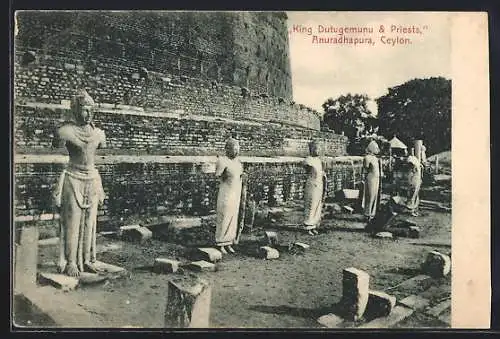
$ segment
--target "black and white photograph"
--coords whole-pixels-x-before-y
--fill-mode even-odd
[[[453,291],[452,235],[457,231],[453,199],[456,179],[452,174],[454,118],[453,12],[161,11],[57,11],[25,10],[15,12],[13,61],[12,144],[14,156],[12,198],[12,324],[21,329],[83,328],[88,329],[260,328],[349,329],[453,328],[452,302],[458,297]]]

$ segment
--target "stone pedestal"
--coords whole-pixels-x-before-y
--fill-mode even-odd
[[[14,278],[14,290],[21,293],[28,288],[36,286],[37,278],[38,252],[38,241],[39,235],[38,228],[34,226],[24,227],[18,230],[15,244],[14,263],[14,269],[15,273]]]
[[[211,287],[205,280],[190,276],[170,280],[168,283],[167,302],[165,314],[165,320],[164,324],[166,328],[209,328],[211,295]]]
[[[342,305],[345,318],[352,321],[357,321],[363,316],[369,299],[369,274],[361,270],[354,268],[348,268],[343,270],[343,288]]]

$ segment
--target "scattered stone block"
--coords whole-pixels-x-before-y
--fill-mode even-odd
[[[364,314],[365,318],[373,319],[376,318],[388,316],[392,311],[396,304],[396,297],[390,295],[384,292],[371,290],[369,292],[369,296],[365,312]]]
[[[108,278],[118,278],[127,276],[128,273],[126,269],[122,267],[106,263],[99,261],[95,261],[94,266],[99,272],[99,274],[106,274]]]
[[[94,273],[85,272],[81,272],[79,278],[78,276],[79,284],[82,285],[89,285],[98,284],[104,282],[108,280],[108,277]]]
[[[273,259],[277,259],[279,258],[279,254],[278,250],[268,246],[263,246],[259,248],[259,256],[262,258],[270,260]]]
[[[355,210],[351,207],[346,205],[342,207],[344,211],[350,214],[352,214],[354,211]]]
[[[450,273],[451,267],[451,261],[450,257],[437,251],[432,251],[428,253],[425,261],[422,265],[422,270],[426,273],[434,277],[443,277]]]
[[[269,231],[265,231],[266,238],[268,245],[274,246],[279,244],[278,236],[277,232]]]
[[[359,199],[359,190],[353,189],[343,189],[342,191],[342,195],[344,199],[351,200],[355,200]]]
[[[451,299],[448,299],[444,301],[439,303],[428,310],[426,313],[432,316],[437,317],[447,310],[447,309],[451,308]]]
[[[118,232],[118,236],[121,237],[125,234],[124,233],[131,230],[140,228],[142,226],[137,224],[138,225],[128,225],[122,226],[120,227]]]
[[[192,262],[187,265],[187,268],[197,272],[214,272],[217,270],[217,266],[214,264],[206,261],[200,260],[201,261],[196,261]]]
[[[343,293],[341,302],[345,316],[348,320],[355,321],[360,319],[365,311],[369,297],[369,274],[361,270],[352,267],[343,270]]]
[[[55,287],[64,291],[69,291],[73,290],[77,288],[79,284],[79,279],[75,277],[70,277],[66,275],[62,274],[50,273],[42,273],[42,272],[38,274],[38,279],[40,284],[45,285],[49,284]]]
[[[122,238],[125,240],[142,243],[152,238],[152,231],[145,227],[139,226],[139,227],[127,229],[122,231]]]
[[[170,280],[168,283],[167,302],[164,320],[164,324],[166,328],[208,328],[209,326],[211,299],[211,286],[204,280],[191,276]]]
[[[429,300],[425,298],[421,297],[417,295],[411,295],[399,301],[399,304],[412,309],[414,310],[418,310],[423,309],[429,305]]]
[[[299,242],[295,242],[293,245],[297,247],[305,250],[310,248],[310,245],[303,243]]]
[[[375,234],[376,239],[377,238],[386,239],[391,239],[393,238],[393,234],[391,232],[383,231],[384,232],[379,232]]]
[[[202,260],[214,263],[219,261],[222,260],[222,252],[214,248],[199,248],[195,251],[194,255],[196,260]]]
[[[338,328],[344,322],[343,318],[336,315],[332,313],[319,317],[317,320],[318,323],[327,328]]]
[[[173,273],[177,272],[180,265],[179,261],[163,258],[156,258],[154,262],[153,268],[153,272],[160,274],[165,273]]]
[[[370,329],[379,328],[390,328],[401,321],[405,319],[414,313],[413,309],[402,306],[396,306],[391,313],[386,317],[377,318],[373,320],[363,324],[356,328],[372,328]]]
[[[34,287],[37,281],[38,253],[38,248],[39,234],[38,227],[23,227],[16,233],[14,259],[15,270],[14,281],[14,290],[22,292],[27,289]]]

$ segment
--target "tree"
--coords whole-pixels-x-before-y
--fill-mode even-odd
[[[323,117],[322,124],[339,133],[343,132],[351,139],[364,132],[368,125],[371,127],[374,123],[372,112],[367,107],[368,96],[364,94],[354,94],[340,95],[337,99],[330,98],[325,101],[322,106],[325,113]]]
[[[401,85],[389,88],[387,94],[377,99],[378,113],[379,133],[389,138],[395,135],[410,146],[415,139],[422,139],[427,148],[427,154],[432,154],[451,149],[451,81],[442,77],[434,77],[425,79],[413,79]]]

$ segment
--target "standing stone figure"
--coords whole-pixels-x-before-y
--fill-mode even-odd
[[[379,159],[375,156],[381,152],[378,145],[373,139],[368,145],[365,151],[366,153],[363,162],[362,172],[364,177],[364,182],[362,202],[362,207],[364,211],[364,215],[369,223],[375,216],[377,209],[378,200],[380,199],[379,195],[381,179],[381,168]]]
[[[420,202],[419,195],[420,188],[421,188],[423,172],[422,169],[423,165],[417,156],[413,154],[408,156],[407,161],[409,165],[408,176],[408,194],[407,207],[410,211],[412,216],[418,216],[417,210]]]
[[[105,147],[105,135],[103,131],[95,127],[92,121],[93,110],[95,103],[85,90],[81,90],[71,101],[71,110],[74,120],[66,123],[57,130],[58,142],[64,143],[69,153],[69,162],[59,178],[54,194],[55,205],[60,209],[60,251],[59,266],[60,272],[73,277],[79,276],[81,272],[97,273],[96,260],[96,226],[98,205],[102,203],[105,196],[100,176],[94,164],[96,149],[100,147]]]
[[[235,251],[232,246],[235,242],[238,229],[238,217],[241,197],[243,173],[243,166],[238,156],[239,152],[239,142],[235,139],[231,138],[226,142],[225,149],[226,155],[218,158],[216,166],[216,175],[219,179],[219,188],[217,200],[216,230],[215,239],[217,245],[223,254],[227,254],[226,247],[229,252],[234,253]]]
[[[322,163],[318,153],[317,145],[313,140],[309,145],[309,149],[310,155],[304,160],[304,164],[307,174],[307,178],[304,191],[304,222],[303,222],[305,230],[307,230],[309,234],[314,235],[318,234],[317,229],[321,221],[323,202],[324,202],[326,186],[326,174],[324,173]]]

